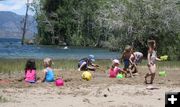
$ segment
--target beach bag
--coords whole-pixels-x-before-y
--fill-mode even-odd
[[[55,85],[58,86],[64,86],[64,82],[62,78],[59,78],[55,80]]]

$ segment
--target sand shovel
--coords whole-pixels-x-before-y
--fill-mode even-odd
[[[98,70],[103,71],[105,73],[107,72],[102,68],[99,66],[95,68],[100,69]]]
[[[159,88],[152,85],[150,85],[145,88],[149,90],[159,89]]]

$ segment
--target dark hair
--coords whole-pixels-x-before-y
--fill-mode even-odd
[[[28,69],[32,70],[35,69],[36,70],[35,60],[33,59],[28,59],[26,63],[25,69],[25,73]]]
[[[156,44],[155,40],[148,40],[148,46],[153,47],[151,48],[155,48],[154,45],[155,44]]]

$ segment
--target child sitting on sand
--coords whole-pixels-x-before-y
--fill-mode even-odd
[[[109,77],[114,78],[116,77],[118,73],[124,73],[126,76],[126,73],[123,69],[119,68],[120,63],[119,60],[115,59],[112,61],[112,65],[110,69],[109,70]]]
[[[95,71],[97,66],[98,68],[99,66],[97,64],[91,63],[95,61],[94,55],[90,55],[86,58],[81,59],[78,63],[78,71],[84,71],[88,70]]]
[[[51,66],[52,66],[52,59],[50,58],[45,58],[43,62],[44,64],[45,69],[42,71],[44,72],[44,76],[42,82],[53,82],[54,80],[54,72]]]
[[[31,83],[35,83],[36,81],[36,71],[35,60],[31,59],[29,59],[28,61],[27,59],[25,70],[25,81]]]
[[[145,76],[145,83],[148,84],[147,79],[147,77],[151,76],[150,84],[153,84],[153,81],[155,77],[156,69],[156,60],[160,61],[159,57],[158,59],[157,56],[155,49],[156,45],[156,44],[155,40],[149,40],[148,43],[148,48],[149,46],[148,52],[148,56],[147,57],[148,61],[148,65],[149,71]]]

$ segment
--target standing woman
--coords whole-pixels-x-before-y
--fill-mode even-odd
[[[156,60],[161,61],[159,60],[161,59],[157,58],[157,54],[155,50],[156,46],[156,44],[155,40],[149,40],[148,43],[148,53],[147,57],[148,61],[148,67],[149,71],[145,76],[145,83],[148,84],[147,79],[147,77],[151,76],[149,77],[151,77],[150,82],[149,84],[153,84],[154,78],[155,78],[156,68]]]

